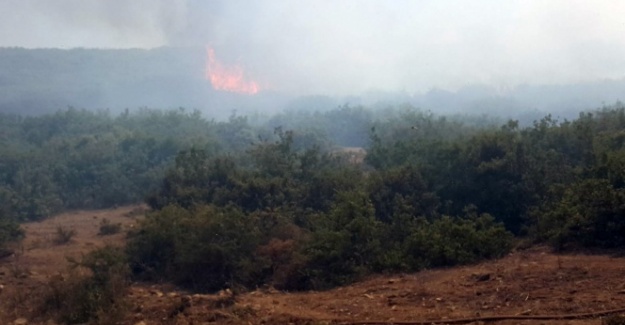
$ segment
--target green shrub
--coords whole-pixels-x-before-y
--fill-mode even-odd
[[[378,258],[382,253],[381,238],[383,223],[375,219],[375,210],[365,191],[345,191],[337,194],[337,199],[329,213],[320,215],[314,223],[314,230],[308,240],[302,242],[300,252],[305,261],[299,271],[304,275],[298,289],[326,289],[338,285],[349,283],[372,271]]]
[[[455,266],[453,265],[472,263],[484,259],[498,258],[503,256],[511,250],[513,242],[513,235],[505,229],[501,223],[496,223],[491,215],[484,214],[480,215],[471,214],[466,218],[455,218],[446,216],[430,221],[424,219],[420,220],[418,228],[406,239],[404,244],[406,256],[413,270],[428,267]]]
[[[540,211],[535,212],[534,216],[536,220],[532,233],[536,239],[549,242],[558,249],[566,248],[571,246],[582,247],[616,248],[625,246],[625,220],[623,216],[625,212],[625,188],[615,188],[608,180],[600,179],[587,179],[562,188],[561,198],[546,206]]]
[[[55,237],[53,238],[53,242],[58,245],[61,245],[69,243],[72,239],[76,236],[77,232],[75,229],[64,227],[60,225],[56,227]]]
[[[4,219],[0,215],[0,258],[7,253],[11,251],[5,247],[8,243],[21,240],[25,236],[23,229],[20,228],[19,224]],[[5,252],[5,254],[2,253]]]
[[[129,283],[129,274],[125,254],[120,248],[107,246],[106,247],[95,250],[82,257],[81,261],[71,260],[71,271],[68,277],[58,276],[52,279],[48,284],[48,289],[44,301],[44,310],[55,317],[59,322],[67,324],[95,323],[100,324],[115,324],[122,318],[127,308],[127,304],[124,299]]]
[[[262,284],[265,279],[262,275],[268,265],[260,265],[255,254],[256,248],[262,243],[259,220],[255,215],[246,215],[234,208],[218,208],[210,206],[199,206],[192,211],[173,206],[167,206],[163,210],[148,214],[142,225],[142,230],[131,238],[128,247],[133,272],[143,278],[160,279],[169,279],[180,285],[202,291],[215,291],[229,286],[238,285],[252,286]]]

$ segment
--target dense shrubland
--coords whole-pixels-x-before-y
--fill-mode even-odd
[[[383,171],[364,170],[361,166],[351,165],[314,147],[303,150],[294,149],[294,133],[278,131],[278,141],[259,143],[244,154],[246,163],[239,163],[227,157],[214,157],[197,150],[181,153],[159,191],[147,200],[155,210],[145,220],[141,231],[134,235],[129,246],[131,265],[136,273],[151,279],[167,278],[198,290],[215,290],[227,285],[253,287],[268,283],[284,289],[325,288],[346,283],[362,275],[389,270],[402,271],[472,262],[485,258],[498,257],[510,250],[512,236],[488,214],[478,214],[472,207],[456,218],[439,214],[436,194],[428,191],[417,169],[409,166]]]
[[[522,128],[516,120],[495,125],[488,119],[440,116],[411,108],[391,109],[383,113],[347,106],[322,113],[307,113],[303,118],[290,111],[261,124],[251,124],[245,117],[233,116],[226,122],[206,121],[198,113],[146,111],[112,117],[107,114],[73,110],[36,118],[2,116],[0,185],[1,215],[7,220],[33,220],[64,209],[102,207],[144,200],[152,207],[139,229],[131,234],[127,250],[130,269],[138,279],[168,280],[195,290],[217,290],[224,287],[249,288],[268,284],[287,290],[321,289],[343,284],[372,273],[413,271],[425,268],[463,264],[504,255],[512,249],[514,236],[564,249],[588,247],[625,248],[625,107],[618,104],[589,113],[581,113],[577,119],[560,121],[548,116]],[[331,148],[335,145],[367,147],[365,164],[354,164]]]
[[[155,188],[179,151],[193,146],[209,152],[226,151],[225,148],[242,148],[241,143],[249,144],[249,135],[239,132],[237,137],[230,137],[229,133],[237,133],[238,124],[247,123],[243,117],[232,117],[229,122],[218,123],[201,119],[199,112],[143,110],[132,113],[127,112],[114,117],[106,112],[90,112],[85,110],[69,109],[52,115],[36,117],[25,117],[0,114],[0,197],[2,201],[1,212],[15,220],[23,221],[41,219],[65,209],[110,207],[116,205],[142,201],[147,191]]]

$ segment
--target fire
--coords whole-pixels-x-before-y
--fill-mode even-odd
[[[207,51],[208,57],[207,55],[206,77],[211,83],[215,90],[219,90],[247,94],[255,94],[259,92],[260,88],[257,82],[247,79],[242,68],[239,66],[230,66],[224,65],[217,60],[214,50],[208,46]]]

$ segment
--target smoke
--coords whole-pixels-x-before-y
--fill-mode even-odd
[[[196,1],[187,2],[191,8],[187,25],[167,41],[174,45],[209,44],[224,57],[245,66],[256,79],[277,89],[302,93],[346,94],[374,89],[389,90],[425,91],[431,88],[457,89],[467,84],[485,84],[505,89],[523,83],[570,83],[606,78],[623,78],[625,74],[625,22],[618,14],[625,11],[625,4],[608,0],[591,2],[562,0],[544,1],[504,1],[484,0],[468,2],[462,1],[416,1],[402,0],[387,2],[370,0],[250,1],[237,0],[221,1]]]
[[[305,0],[299,1],[277,0],[132,0],[5,0],[0,5],[0,45],[34,47],[140,47],[175,46],[212,47],[225,64],[241,66],[249,76],[267,88],[297,94],[347,94],[373,90],[401,90],[411,92],[422,92],[435,87],[453,90],[468,84],[484,84],[504,89],[527,83],[556,84],[625,77],[625,22],[621,16],[625,9],[625,2],[606,0],[589,1],[575,0],[518,0],[514,1],[478,0],[469,2],[458,0],[393,1],[361,0]]]
[[[3,0],[0,4],[0,46],[11,47],[15,46],[30,48],[148,48],[166,45],[170,36],[169,31],[176,30],[184,27],[188,8],[185,0],[59,0]]]

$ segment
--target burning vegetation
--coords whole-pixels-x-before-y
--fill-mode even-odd
[[[210,81],[214,89],[218,90],[250,95],[258,93],[260,90],[258,83],[247,78],[242,67],[238,65],[226,65],[220,62],[216,57],[214,49],[207,47],[207,54],[206,77]]]

